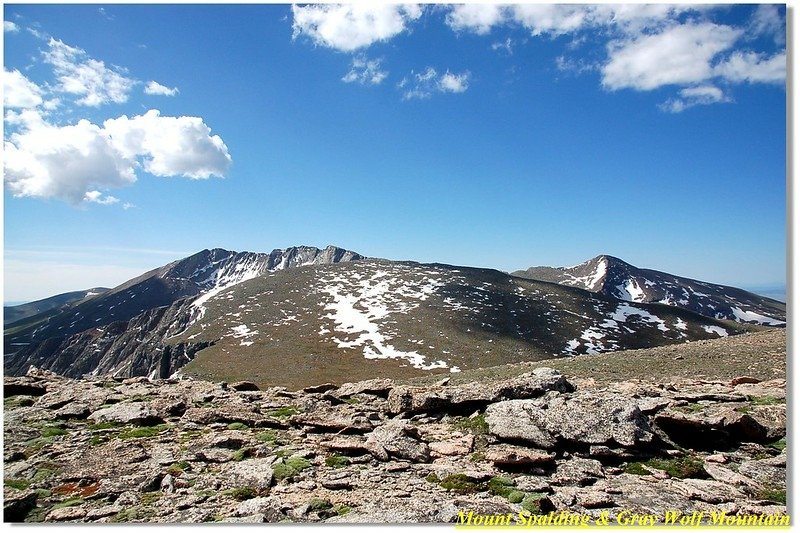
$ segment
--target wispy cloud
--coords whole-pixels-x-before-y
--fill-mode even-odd
[[[352,59],[350,71],[344,75],[342,79],[345,83],[358,83],[362,85],[378,85],[388,77],[388,72],[381,69],[382,59],[367,59],[365,56],[361,55]]]
[[[174,96],[179,93],[179,89],[176,87],[171,88],[163,85],[155,81],[149,81],[145,86],[144,90],[145,94],[152,95],[170,96]]]
[[[403,100],[420,99],[425,99],[430,97],[436,93],[464,93],[469,87],[469,82],[471,75],[469,71],[461,73],[453,73],[448,70],[442,75],[433,67],[428,67],[423,71],[418,73],[413,71],[400,82],[398,86],[403,92]]]

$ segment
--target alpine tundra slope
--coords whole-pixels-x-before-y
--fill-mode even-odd
[[[31,365],[74,377],[94,375],[169,377],[176,373],[214,380],[250,380],[259,384],[298,387],[325,382],[336,383],[378,377],[404,378],[562,356],[589,354],[686,342],[740,333],[760,327],[702,315],[675,303],[652,303],[567,285],[517,277],[495,270],[370,259],[344,249],[299,247],[265,254],[207,250],[157,269],[61,313],[24,326],[7,328],[5,368],[8,374],[24,374]],[[775,325],[781,321],[774,315],[766,324]],[[737,307],[754,314],[744,301]]]

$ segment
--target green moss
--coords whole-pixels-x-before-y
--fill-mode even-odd
[[[156,492],[152,492],[142,493],[140,502],[144,505],[150,505],[154,503],[160,499],[162,495],[162,493],[158,491],[154,491]]]
[[[94,424],[88,426],[87,429],[91,431],[97,431],[102,430],[119,428],[125,425],[118,422],[108,421],[106,422],[102,422]]]
[[[42,498],[42,499],[51,497],[52,495],[52,491],[47,489],[42,488],[38,488],[34,490],[36,493],[38,498]]]
[[[94,435],[90,438],[89,442],[89,446],[97,446],[102,444],[106,442],[110,439],[110,436],[106,435]]]
[[[273,467],[273,475],[277,481],[288,479],[293,477],[303,470],[311,467],[311,462],[299,456],[290,456],[292,457],[285,458]]]
[[[768,446],[777,450],[782,451],[786,448],[786,438],[784,437],[779,440],[772,443],[768,445]]]
[[[656,458],[648,460],[645,464],[650,467],[664,471],[672,477],[680,479],[691,478],[707,478],[708,474],[704,470],[702,461],[692,456],[687,455],[681,457],[666,459],[658,459]]]
[[[189,463],[185,461],[180,461],[175,463],[174,463],[167,468],[167,472],[175,477],[182,475],[186,471],[192,470]]]
[[[228,424],[227,429],[232,430],[248,430],[249,428],[250,427],[246,424],[241,422],[233,422],[233,423]]]
[[[785,404],[785,398],[780,398],[768,396],[755,396],[750,398],[750,403],[753,405],[772,405]]]
[[[345,402],[352,405],[357,405],[361,403],[361,399],[360,401],[359,399],[354,397],[349,397],[351,398],[347,398],[343,401]]]
[[[488,483],[488,488],[490,493],[501,496],[506,497],[514,490],[514,481],[507,477],[501,476],[497,476],[490,479]]]
[[[39,468],[34,475],[32,480],[35,484],[41,482],[51,477],[55,473],[56,469],[44,468]]]
[[[437,484],[441,481],[439,477],[434,473],[430,473],[426,476],[425,480],[431,483],[435,483]]]
[[[641,475],[649,475],[650,471],[644,468],[644,463],[640,462],[628,463],[624,468],[624,472],[628,474]]]
[[[521,505],[523,509],[534,515],[543,513],[543,500],[547,498],[545,494],[535,492],[526,495],[521,502]]]
[[[30,480],[20,479],[4,479],[4,485],[15,489],[22,490],[27,489],[31,482]]]
[[[350,506],[339,504],[334,507],[334,511],[340,516],[348,514],[352,510]]]
[[[41,437],[46,438],[58,436],[67,435],[68,431],[59,427],[47,426],[41,430]]]
[[[441,480],[439,484],[442,488],[458,493],[463,494],[478,492],[482,488],[475,479],[469,477],[465,474],[450,474]]]
[[[292,453],[291,450],[285,449],[280,449],[275,452],[275,455],[279,458],[285,458],[290,457]]]
[[[350,464],[350,460],[346,457],[342,456],[338,454],[333,454],[325,458],[325,464],[330,467],[337,468],[345,467]]]
[[[489,430],[488,423],[486,422],[484,414],[480,414],[470,418],[462,418],[453,423],[454,428],[471,432],[475,434],[488,434]]]
[[[236,461],[240,461],[252,455],[252,449],[248,447],[245,447],[235,451],[232,456],[232,460]]]
[[[486,454],[482,452],[476,452],[469,456],[469,460],[473,462],[474,463],[480,463],[486,460]]]
[[[155,436],[169,429],[171,427],[167,424],[159,424],[161,425],[146,427],[138,427],[126,431],[122,431],[117,437],[123,440],[138,438],[147,438]]]
[[[334,506],[327,500],[319,498],[312,498],[308,504],[310,511],[318,511],[330,509]]]
[[[238,487],[231,489],[227,490],[222,494],[226,494],[239,501],[243,501],[245,500],[254,498],[258,496],[258,491],[251,487]]]
[[[57,509],[76,506],[80,505],[84,503],[84,499],[79,497],[73,497],[65,500],[54,505],[53,505],[52,509]]]
[[[269,417],[270,416],[277,418],[285,418],[296,414],[300,412],[300,409],[296,406],[291,405],[289,406],[285,406],[272,410],[267,413]]]
[[[507,498],[510,503],[521,503],[524,499],[526,495],[524,492],[517,490],[513,490],[508,493]]]
[[[769,486],[767,486],[758,491],[757,498],[761,500],[766,500],[777,503],[785,505],[786,503],[786,492],[785,488],[781,488]]]
[[[255,438],[260,441],[269,444],[274,444],[277,439],[277,433],[272,430],[266,430],[260,432],[255,435]]]

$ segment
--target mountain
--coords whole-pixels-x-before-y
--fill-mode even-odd
[[[42,313],[52,310],[66,307],[103,293],[110,289],[99,287],[86,290],[69,292],[50,297],[32,302],[10,306],[3,306],[4,316],[3,321],[4,325],[9,324]]]
[[[300,246],[264,253],[237,252],[220,249],[206,250],[150,271],[121,285],[62,311],[42,313],[6,327],[4,334],[5,354],[13,353],[21,346],[35,345],[44,340],[53,345],[54,339],[63,339],[75,334],[119,322],[126,322],[151,310],[168,307],[185,298],[200,297],[209,298],[229,286],[265,273],[300,266],[361,259],[359,254],[332,246],[322,249]]]
[[[638,268],[612,256],[601,255],[573,267],[533,267],[526,270],[513,272],[517,276],[581,288],[625,301],[641,303],[659,303],[683,308],[702,315],[722,320],[732,320],[737,322],[772,326],[785,326],[787,304],[736,288],[713,284],[682,277],[654,270]]]
[[[515,277],[495,270],[361,258],[357,253],[334,250],[265,262],[261,254],[206,251],[147,274],[111,291],[127,296],[133,287],[151,287],[156,281],[174,287],[169,294],[193,293],[129,317],[45,340],[40,331],[29,345],[6,357],[5,367],[8,374],[24,374],[31,365],[70,376],[97,375],[168,377],[176,373],[219,381],[251,380],[261,385],[300,387],[328,381],[337,383],[379,377],[402,378],[563,356],[657,346],[743,333],[748,327],[721,321],[674,306],[626,301],[580,288]],[[65,320],[77,322],[89,312],[78,307]],[[144,288],[126,301],[148,298]],[[92,311],[100,314],[105,308],[93,303]]]

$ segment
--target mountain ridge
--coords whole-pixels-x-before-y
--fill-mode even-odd
[[[536,267],[515,271],[512,275],[570,286],[575,286],[630,302],[647,303],[660,303],[685,308],[697,313],[717,319],[774,326],[785,325],[785,303],[737,288],[696,280],[651,269],[639,268],[611,255],[602,254],[573,267]]]

